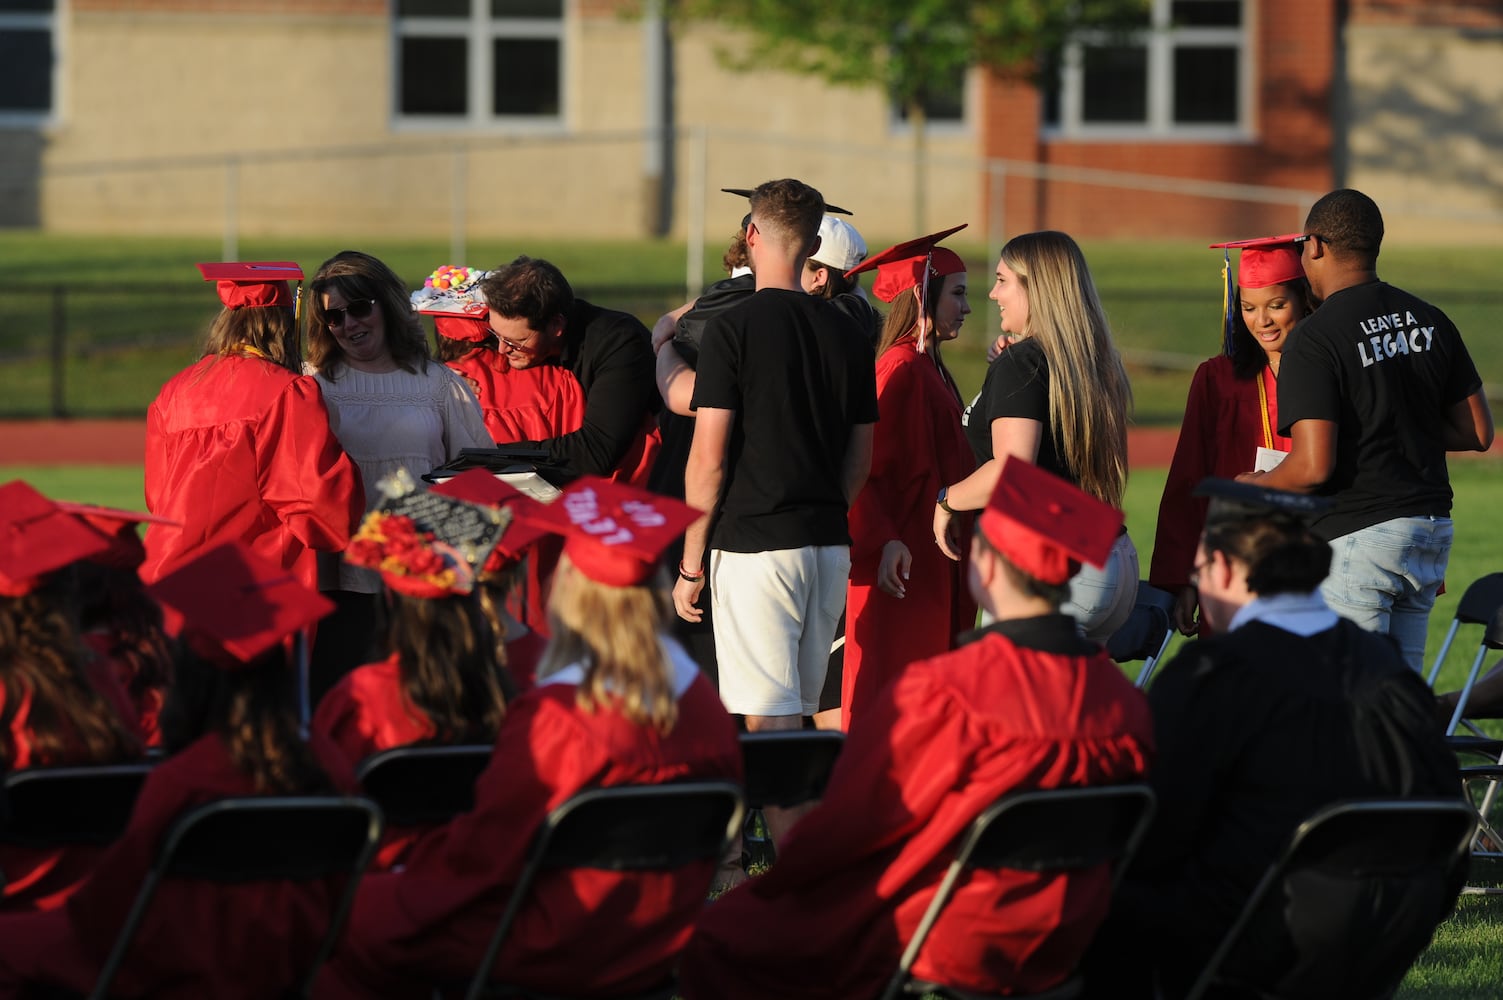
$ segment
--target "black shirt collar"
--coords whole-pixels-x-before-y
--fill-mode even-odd
[[[1102,648],[1100,644],[1082,637],[1074,620],[1062,612],[1034,617],[999,621],[964,634],[960,638],[962,645],[977,641],[989,634],[999,635],[1022,647],[1060,655],[1089,655],[1097,652]]]

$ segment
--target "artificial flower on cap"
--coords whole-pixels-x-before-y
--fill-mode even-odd
[[[300,288],[304,275],[299,265],[293,262],[217,262],[196,264],[205,280],[216,282],[218,294],[225,307],[231,309],[277,306],[295,308],[299,298],[292,293],[290,282],[296,280]]]
[[[111,547],[109,539],[22,481],[15,480],[0,486],[0,596],[21,597],[35,590],[47,575],[79,560],[95,556]]]
[[[91,562],[133,572],[139,569],[145,559],[146,553],[137,525],[144,523],[178,527],[181,523],[162,516],[89,504],[64,501],[55,501],[60,509],[79,518],[90,527],[105,536],[109,544],[107,548],[88,557]]]
[[[597,477],[585,476],[572,483],[557,500],[520,516],[550,533],[565,537],[564,553],[581,573],[594,581],[611,586],[637,586],[651,577],[664,550],[701,516],[701,512],[681,501]]]
[[[820,245],[816,252],[810,255],[809,260],[843,272],[848,271],[860,264],[867,256],[867,244],[853,225],[827,213],[822,219],[819,229]]]
[[[1240,249],[1236,286],[1247,289],[1260,289],[1305,278],[1299,246],[1295,241],[1301,234],[1293,234],[1211,244],[1210,248],[1224,249],[1222,274],[1224,335],[1223,353],[1229,358],[1235,354],[1236,304],[1230,266],[1229,249]]]
[[[938,246],[939,241],[965,228],[967,223],[946,230],[900,243],[872,256],[846,272],[847,278],[868,270],[877,269],[877,276],[873,284],[873,295],[885,302],[892,302],[905,290],[919,286],[921,279],[926,273],[930,278],[965,272],[965,265],[959,256],[947,248]]]
[[[1122,511],[1087,494],[1069,482],[1016,456],[1006,457],[997,484],[977,523],[987,540],[1016,567],[1041,582],[1053,585],[1065,584],[1078,570],[1081,562],[1104,568],[1126,517]]]
[[[256,660],[298,631],[306,628],[335,610],[332,601],[299,581],[295,573],[259,556],[241,542],[229,542],[210,549],[178,567],[147,588],[148,593],[162,606],[167,633],[180,637],[196,653],[219,668],[233,671],[254,664]]]
[[[419,313],[433,317],[436,331],[441,336],[455,340],[480,343],[493,334],[489,325],[488,308],[478,289],[478,283],[490,273],[464,266],[442,265],[426,279],[423,287],[410,295],[411,306]]]
[[[543,505],[499,479],[487,469],[477,467],[466,471],[433,487],[431,492],[482,506],[509,510],[512,516],[482,568],[482,573],[498,573],[507,566],[521,560],[537,540],[547,534],[543,529],[521,517],[524,512],[532,512]]]

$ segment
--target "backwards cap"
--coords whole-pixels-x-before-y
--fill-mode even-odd
[[[848,271],[863,261],[868,253],[866,243],[854,226],[827,213],[822,219],[819,229],[820,244],[818,250],[809,256],[809,260],[843,272]]]
[[[295,308],[297,304],[289,283],[294,280],[301,282],[304,276],[301,267],[293,262],[217,262],[196,264],[205,280],[217,282],[218,295],[226,308],[281,306]]]
[[[947,248],[937,246],[939,241],[965,228],[967,223],[946,230],[900,243],[886,249],[847,271],[845,276],[850,277],[868,270],[876,269],[878,273],[872,289],[877,298],[885,302],[891,302],[908,289],[918,286],[925,276],[934,277],[965,272],[965,266],[959,256]]]
[[[586,577],[609,586],[629,586],[644,583],[652,574],[663,551],[702,515],[684,502],[589,475],[576,480],[554,503],[538,506],[532,513],[520,515],[548,532],[565,536],[564,553]]]
[[[221,669],[234,671],[248,666],[292,634],[333,612],[334,603],[299,581],[295,573],[261,557],[239,542],[230,542],[212,548],[148,586],[147,591],[163,608],[166,631],[181,638],[198,654]]]
[[[988,541],[1016,567],[1041,582],[1054,585],[1064,584],[1078,571],[1078,561],[1104,568],[1126,517],[1123,512],[1087,494],[1070,483],[1016,456],[1005,458],[996,488],[981,514],[978,525]]]
[[[111,547],[108,539],[23,481],[15,480],[0,486],[0,596],[21,597],[35,590],[47,575],[76,561],[97,555]]]

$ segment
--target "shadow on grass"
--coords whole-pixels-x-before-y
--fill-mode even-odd
[[[1466,896],[1461,899],[1453,916],[1438,928],[1430,947],[1424,952],[1411,970],[1397,996],[1397,1000],[1497,1000],[1503,980],[1503,951],[1497,944],[1503,937],[1503,896]]]

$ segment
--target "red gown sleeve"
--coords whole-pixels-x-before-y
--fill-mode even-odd
[[[1192,496],[1193,490],[1202,479],[1214,473],[1218,438],[1217,409],[1213,395],[1212,361],[1203,362],[1195,372],[1188,394],[1185,413],[1161,500],[1148,580],[1153,586],[1175,593],[1187,584],[1205,517],[1207,501]]]
[[[291,382],[265,415],[256,435],[257,465],[262,497],[292,534],[310,548],[322,551],[339,551],[344,548],[364,513],[364,490],[358,468],[345,453],[330,427],[329,415],[315,379],[304,376]],[[148,483],[148,504],[152,489]]]
[[[878,365],[877,376],[879,418],[874,432],[872,463],[867,480],[852,506],[849,514],[853,564],[859,561],[873,569],[886,542],[904,537],[897,518],[902,516],[902,497],[911,491],[912,481],[923,477],[922,463],[926,460],[933,437],[927,426],[929,418],[910,365],[901,363],[891,366]],[[900,345],[890,350],[907,350]]]

